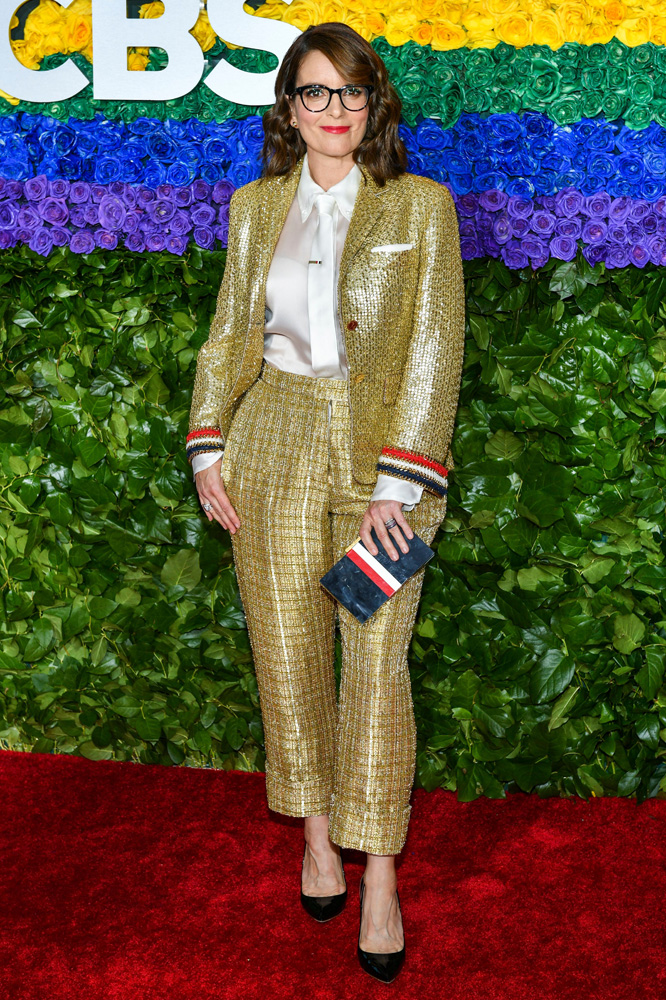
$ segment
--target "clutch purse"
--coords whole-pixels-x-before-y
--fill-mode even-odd
[[[416,534],[410,539],[405,538],[410,551],[403,553],[395,544],[399,557],[397,561],[390,559],[372,527],[371,536],[378,550],[376,557],[370,553],[359,537],[345,552],[343,556],[320,580],[321,585],[361,623],[366,622],[405,582],[434,556],[434,551]]]

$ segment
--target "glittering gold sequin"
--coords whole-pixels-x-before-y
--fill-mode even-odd
[[[295,817],[330,813],[330,836],[339,845],[379,854],[399,854],[406,836],[415,763],[415,729],[407,654],[422,585],[423,570],[416,574],[364,625],[327,595],[318,580],[356,538],[374,486],[357,483],[351,472],[349,410],[345,381],[280,372],[264,364],[263,373],[244,396],[234,416],[223,460],[222,478],[242,525],[232,537],[234,560],[255,663],[265,737],[267,795],[270,809]],[[404,515],[414,530],[429,544],[446,512],[446,499],[425,493],[422,502]],[[339,706],[336,702],[333,662],[336,609],[339,614],[342,648],[342,670]]]

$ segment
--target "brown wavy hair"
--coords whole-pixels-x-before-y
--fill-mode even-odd
[[[321,51],[348,83],[373,86],[368,105],[368,118],[365,136],[353,152],[354,161],[364,166],[378,185],[383,186],[387,180],[403,174],[407,168],[407,152],[398,132],[401,102],[389,79],[385,65],[366,40],[349,26],[340,22],[329,22],[307,28],[290,46],[279,69],[275,87],[276,100],[274,106],[264,114],[263,175],[267,177],[289,174],[306,151],[306,145],[298,130],[290,126],[291,116],[289,97],[294,93],[299,66],[303,58],[311,51]]]

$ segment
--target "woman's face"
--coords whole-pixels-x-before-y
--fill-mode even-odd
[[[291,112],[291,122],[295,121],[309,152],[314,152],[322,156],[338,158],[347,158],[361,142],[366,132],[368,116],[368,106],[358,111],[349,111],[342,106],[339,94],[333,94],[326,110],[315,112],[307,111],[299,95],[289,101]],[[321,52],[315,50],[308,53],[301,61],[296,80],[296,86],[319,84],[335,89],[352,83],[342,77],[330,60]]]

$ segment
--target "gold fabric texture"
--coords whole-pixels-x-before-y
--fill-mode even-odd
[[[361,165],[363,176],[344,246],[338,286],[338,311],[346,348],[349,376],[346,388],[351,417],[351,460],[353,474],[360,484],[375,485],[382,448],[385,473],[408,479],[404,465],[391,461],[387,448],[417,456],[416,469],[430,461],[453,469],[450,446],[458,400],[464,348],[464,293],[457,219],[453,199],[445,187],[429,179],[405,173],[380,188]],[[289,176],[256,180],[237,190],[231,200],[227,263],[209,338],[199,352],[189,427],[190,434],[217,428],[224,443],[237,404],[258,377],[263,358],[266,278],[277,241],[296,191],[302,167],[302,158]],[[413,243],[411,250],[372,253],[373,247]]]
[[[302,817],[330,813],[330,838],[341,846],[381,854],[399,854],[406,838],[415,765],[415,728],[407,655],[425,570],[418,571],[366,624],[361,624],[323,589],[318,580],[355,540],[375,483],[361,484],[352,477],[350,419],[346,380],[307,377],[275,369],[263,362],[260,376],[243,396],[231,422],[223,459],[222,479],[242,525],[232,537],[234,559],[256,670],[265,736],[268,807],[283,814]],[[404,516],[415,531],[429,544],[446,512],[446,498],[424,492],[422,501]],[[342,645],[342,671],[339,705],[336,701],[333,661],[336,609],[339,615]]]

